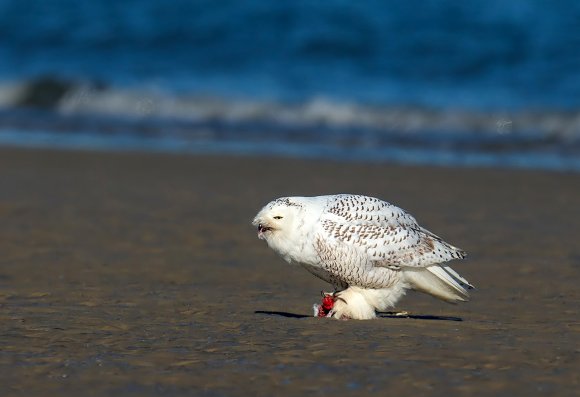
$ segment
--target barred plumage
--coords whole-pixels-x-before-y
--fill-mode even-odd
[[[396,206],[376,198],[358,195],[341,194],[328,196],[308,197],[285,197],[270,202],[256,216],[253,223],[259,230],[259,237],[265,239],[269,246],[289,262],[299,263],[316,276],[332,284],[341,299],[336,302],[331,314],[339,318],[373,318],[375,311],[381,311],[393,306],[404,294],[408,288],[427,293],[449,302],[465,301],[468,297],[467,289],[473,288],[468,282],[444,263],[465,257],[465,252],[445,242],[441,238],[420,226],[413,216]]]

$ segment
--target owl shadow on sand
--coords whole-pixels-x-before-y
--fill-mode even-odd
[[[377,312],[377,318],[402,319],[426,320],[447,321],[463,321],[463,319],[459,317],[449,316],[425,315],[423,314],[404,314],[397,312]],[[268,311],[258,310],[254,312],[256,314],[300,319],[305,318],[311,318],[314,316],[309,315],[293,313],[278,311]]]

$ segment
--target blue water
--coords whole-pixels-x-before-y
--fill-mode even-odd
[[[76,132],[109,139],[109,146],[115,146],[114,137],[130,136],[138,142],[142,120],[168,126],[176,122],[211,130],[215,123],[237,134],[211,141],[212,145],[251,144],[242,131],[256,129],[281,145],[298,145],[286,131],[308,131],[309,138],[301,141],[304,157],[313,151],[344,160],[362,147],[380,154],[360,157],[389,161],[464,164],[451,159],[475,156],[487,159],[473,164],[505,164],[506,150],[516,157],[527,156],[524,163],[541,168],[576,169],[580,139],[580,3],[572,0],[551,2],[514,0],[464,1],[267,1],[103,0],[17,1],[0,0],[0,108],[20,110],[0,123],[0,143],[15,144],[14,131],[23,131],[21,143],[31,143],[31,131],[56,134],[55,141],[62,141],[62,125],[67,131],[78,124],[74,117],[91,115],[109,126],[117,121],[116,134],[105,134],[87,122]],[[64,119],[55,124],[53,115],[32,128],[23,121],[31,116],[18,106],[18,91],[40,77],[51,77],[75,86],[50,109]],[[352,135],[372,137],[343,151],[345,129]],[[159,127],[158,138],[179,146],[181,141]],[[548,167],[540,160],[546,156],[562,160],[563,166]],[[465,136],[478,144],[464,147]],[[400,134],[413,136],[401,145]],[[507,150],[505,134],[514,136]],[[300,149],[287,150],[300,157]]]

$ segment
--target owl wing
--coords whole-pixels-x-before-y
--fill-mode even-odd
[[[439,237],[419,226],[386,226],[363,224],[351,224],[347,222],[337,222],[329,219],[321,221],[317,236],[319,256],[323,246],[334,251],[333,258],[340,260],[339,256],[343,258],[357,258],[359,264],[364,267],[372,266],[387,267],[394,269],[402,267],[424,267],[466,257],[465,252],[445,242]]]
[[[363,196],[345,195],[337,195],[328,207],[321,217],[317,234],[336,250],[354,251],[350,254],[360,256],[363,252],[372,266],[393,267],[424,267],[466,257],[465,252],[444,241],[438,236],[418,225],[417,221],[403,209],[381,200]]]

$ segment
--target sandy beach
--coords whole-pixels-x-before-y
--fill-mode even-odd
[[[0,149],[0,396],[117,396],[368,395],[424,395],[447,396],[463,392],[471,396],[574,395],[580,387],[580,249],[580,174],[573,174],[493,169],[460,169],[341,163],[253,157],[187,156]],[[309,317],[321,290],[329,287],[297,267],[288,266],[259,240],[250,223],[256,212],[273,197],[311,194],[358,193],[379,197],[409,210],[424,226],[467,251],[470,257],[452,266],[477,287],[469,304],[449,305],[421,294],[409,294],[397,309],[412,312],[412,318],[383,317],[372,321],[339,321]]]

